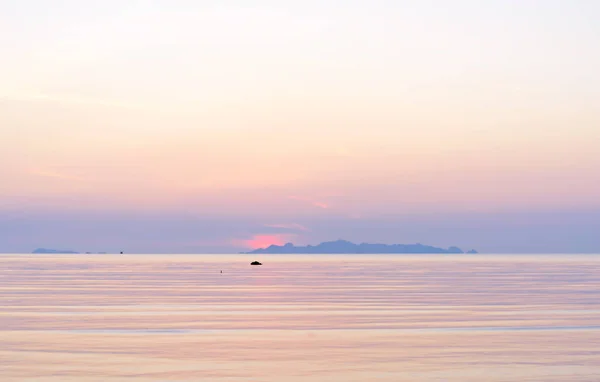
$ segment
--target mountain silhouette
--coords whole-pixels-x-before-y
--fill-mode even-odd
[[[296,246],[292,243],[288,243],[282,246],[276,245],[272,245],[266,248],[257,249],[246,253],[251,254],[459,254],[464,253],[459,247],[450,247],[447,249],[434,247],[421,244],[394,244],[390,245],[384,244],[375,244],[365,243],[357,244],[344,240],[338,240],[321,243],[315,246],[310,245],[306,246]]]

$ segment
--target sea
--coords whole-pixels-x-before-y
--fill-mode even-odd
[[[237,381],[286,382],[308,381],[351,382],[375,381],[390,382],[533,382],[600,381],[600,255],[462,255],[0,255],[0,382],[62,382]],[[250,266],[252,260],[262,261],[263,266]]]

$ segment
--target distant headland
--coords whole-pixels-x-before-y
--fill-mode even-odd
[[[37,254],[78,254],[79,252],[67,250],[59,250],[53,249],[37,248],[39,249],[35,249],[32,253]]]
[[[461,254],[466,252],[457,247],[450,247],[446,249],[420,244],[377,244],[365,243],[357,244],[344,240],[338,240],[336,241],[324,242],[314,246],[310,245],[306,246],[296,246],[292,243],[288,243],[282,246],[276,245],[272,245],[266,248],[261,248],[250,252],[245,252],[248,254]],[[478,252],[474,250],[471,250],[466,253],[473,254]]]

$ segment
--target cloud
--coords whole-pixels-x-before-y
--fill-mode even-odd
[[[61,95],[53,95],[35,91],[30,91],[28,92],[23,92],[8,94],[0,94],[0,100],[23,102],[33,102],[40,101],[55,102],[63,104],[84,105],[110,107],[133,109],[144,111],[148,111],[152,109],[145,108],[139,105],[128,103],[111,100],[89,98],[77,96]]]
[[[288,196],[288,199],[300,201],[308,203],[315,207],[323,209],[329,209],[330,207],[328,203],[321,201],[314,200],[306,197],[304,197],[292,195],[293,196]]]
[[[276,224],[266,224],[264,225],[265,227],[274,228],[284,229],[301,231],[308,232],[310,231],[310,229],[300,224],[296,223],[280,223]]]
[[[50,170],[38,169],[31,169],[28,173],[35,176],[65,180],[72,181],[86,182],[90,181],[90,179],[74,175],[68,174],[63,173]]]
[[[256,249],[269,247],[271,245],[283,245],[290,241],[298,235],[292,234],[258,234],[249,239],[242,240],[236,239],[232,240],[231,245],[238,247]]]

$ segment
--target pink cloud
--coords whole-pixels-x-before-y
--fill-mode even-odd
[[[265,248],[271,245],[283,245],[293,239],[297,235],[291,234],[260,234],[254,235],[251,239],[241,240],[235,239],[230,243],[235,246],[254,249]]]

